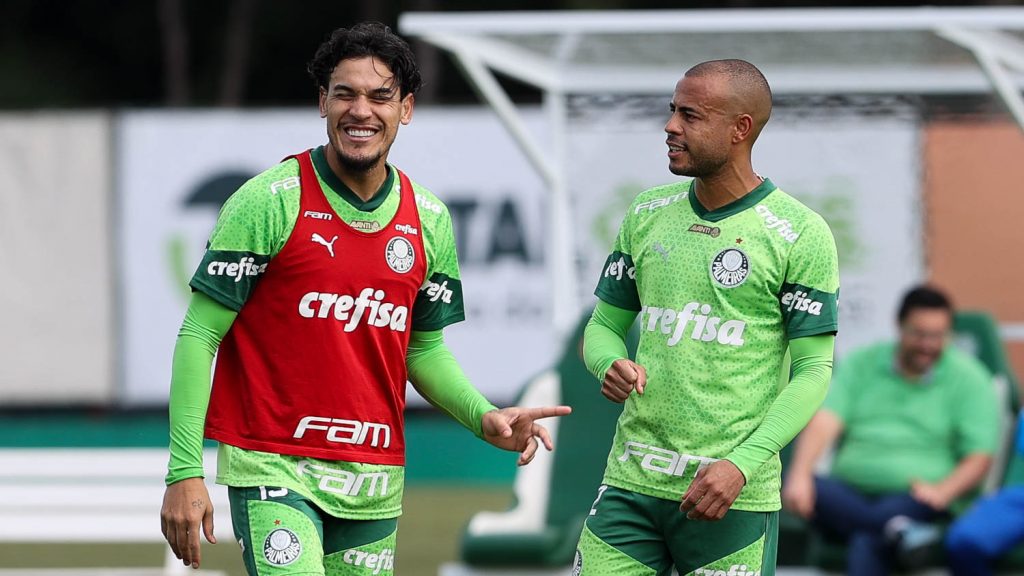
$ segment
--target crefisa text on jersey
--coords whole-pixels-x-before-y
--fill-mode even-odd
[[[451,300],[454,293],[453,290],[447,288],[448,281],[444,280],[439,284],[427,279],[420,290],[425,293],[431,302],[436,302],[439,300],[447,304],[451,304]]]
[[[222,276],[233,277],[236,283],[246,276],[256,276],[265,272],[267,268],[267,262],[256,266],[254,257],[243,257],[237,262],[211,261],[207,267],[207,273],[211,276]]]
[[[616,261],[610,258],[603,277],[613,278],[617,280],[622,280],[624,274],[631,280],[635,280],[636,274],[636,268],[631,262],[627,262],[624,256],[620,256]]]
[[[794,243],[799,238],[800,234],[793,229],[789,220],[779,218],[767,207],[763,205],[756,205],[755,212],[764,219],[765,224],[768,229],[775,229],[788,243]]]
[[[743,320],[726,319],[713,315],[712,305],[691,301],[678,311],[671,308],[661,308],[653,306],[643,306],[640,315],[640,327],[650,332],[659,332],[668,336],[667,345],[671,347],[676,346],[684,337],[688,326],[692,322],[693,328],[689,335],[691,340],[709,342],[741,347],[744,343],[743,334],[746,324]]]
[[[821,302],[811,299],[808,293],[798,290],[794,292],[788,292],[783,295],[780,300],[783,307],[788,311],[794,310],[807,312],[810,315],[820,316],[823,304]]]
[[[408,315],[407,307],[384,301],[385,294],[383,290],[371,288],[364,288],[357,297],[346,294],[323,293],[314,291],[306,293],[301,299],[297,309],[301,317],[308,318],[327,318],[333,316],[336,321],[346,322],[344,332],[353,332],[366,316],[366,325],[379,328],[387,327],[395,331],[402,332],[406,330]]]

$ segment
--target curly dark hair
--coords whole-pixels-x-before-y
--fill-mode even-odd
[[[374,57],[385,63],[394,75],[399,86],[401,97],[416,93],[422,85],[422,79],[412,51],[407,42],[396,34],[387,26],[379,22],[364,22],[347,29],[341,28],[335,29],[318,48],[313,58],[307,65],[307,70],[318,88],[328,89],[331,74],[339,62],[343,60],[367,57]]]

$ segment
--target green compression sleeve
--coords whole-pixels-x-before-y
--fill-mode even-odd
[[[478,436],[482,437],[482,417],[485,413],[496,409],[480,392],[473,387],[443,340],[443,333],[440,329],[433,331],[412,331],[406,357],[409,379],[421,396],[434,406],[454,419]]]
[[[170,422],[170,458],[165,483],[170,484],[187,478],[203,476],[203,441],[204,423],[210,395],[210,375],[213,359],[221,341],[232,325],[237,313],[200,292],[193,292],[190,303],[178,335],[173,355],[169,410]]]
[[[797,338],[789,342],[792,359],[792,378],[769,408],[762,422],[747,439],[738,446],[725,458],[737,466],[747,479],[752,473],[766,461],[779,452],[804,428],[825,398],[832,371],[834,335],[829,334]]]
[[[600,381],[604,380],[605,375],[615,361],[624,358],[629,358],[625,342],[626,335],[637,315],[636,311],[627,310],[599,300],[584,331],[584,361],[589,371]]]

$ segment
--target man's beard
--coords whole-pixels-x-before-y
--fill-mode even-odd
[[[689,152],[690,160],[689,166],[677,170],[670,165],[670,170],[674,175],[701,178],[717,173],[727,162],[727,158],[717,159],[704,156],[696,156]]]
[[[336,156],[339,163],[346,171],[357,173],[364,173],[369,171],[378,165],[383,156],[383,151],[372,157],[365,157],[355,158],[346,155],[340,152],[336,152]]]
[[[905,350],[901,352],[903,367],[914,374],[920,376],[930,371],[938,361],[942,353],[922,353],[912,350]]]

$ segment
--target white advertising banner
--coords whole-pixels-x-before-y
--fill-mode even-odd
[[[188,282],[201,258],[221,202],[243,182],[288,155],[326,142],[324,122],[313,107],[299,111],[211,112],[141,112],[124,114],[119,124],[120,255],[124,293],[124,401],[134,405],[166,403],[173,346],[187,304]],[[435,109],[419,107],[411,124],[400,129],[390,160],[445,201],[452,214],[459,247],[467,321],[446,329],[446,341],[474,383],[495,403],[509,403],[526,380],[549,365],[558,353],[547,327],[548,291],[543,264],[543,185],[489,109],[478,108]],[[541,130],[540,113],[530,110],[525,118],[532,130]],[[409,402],[423,403],[412,393]]]
[[[287,155],[324,142],[324,123],[312,109],[299,111],[128,113],[119,124],[120,254],[124,295],[124,400],[130,404],[166,403],[173,344],[188,300],[188,281],[200,259],[221,202],[244,181]],[[446,340],[475,385],[498,405],[512,401],[524,381],[552,364],[561,351],[550,328],[550,287],[544,262],[547,194],[543,183],[490,110],[483,108],[418,108],[412,124],[401,129],[390,159],[447,203],[452,214],[460,255],[468,321],[446,328]],[[892,334],[894,309],[904,289],[923,277],[919,175],[920,149],[918,123],[911,117],[795,118],[780,111],[761,137],[754,151],[754,168],[822,214],[833,228],[840,252],[842,289],[839,352]],[[662,119],[648,116],[590,123],[574,116],[567,141],[567,175],[573,197],[571,230],[577,241],[580,308],[594,304],[591,293],[629,200],[642,189],[675,179],[668,171]],[[524,111],[526,126],[544,143],[544,118],[538,109]]]
[[[9,113],[0,115],[0,173],[4,176],[0,196],[0,314],[0,405],[8,407],[18,404],[103,404],[114,399],[115,338],[113,304],[115,288],[110,251],[111,227],[110,121],[105,113]]]
[[[803,118],[779,109],[754,146],[753,169],[821,214],[829,223],[836,238],[840,261],[840,330],[836,353],[895,334],[895,312],[905,289],[924,278],[921,207],[919,125],[911,116]],[[568,173],[574,197],[577,229],[588,230],[591,234],[578,234],[583,298],[593,290],[629,202],[641,190],[677,179],[668,171],[664,127],[668,117],[666,96],[664,114],[658,117],[611,111],[598,118],[593,110],[572,122],[568,140]]]

